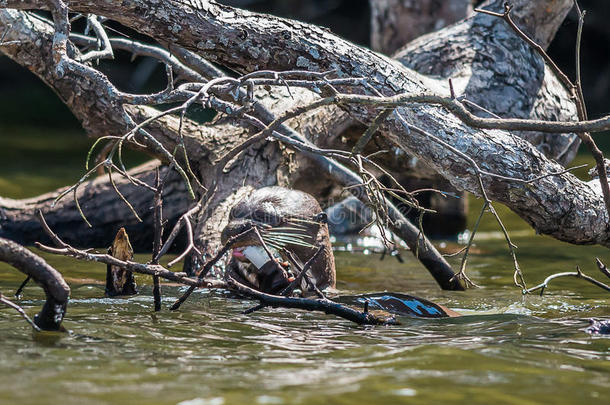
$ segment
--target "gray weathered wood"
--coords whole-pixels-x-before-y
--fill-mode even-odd
[[[9,264],[28,276],[41,286],[45,292],[46,296],[46,300],[41,311],[34,317],[34,322],[40,329],[45,330],[56,331],[60,329],[62,321],[66,311],[70,293],[70,289],[59,272],[52,267],[42,258],[16,243],[8,239],[0,238],[0,260]]]
[[[73,10],[104,15],[157,38],[163,43],[177,43],[237,71],[244,72],[265,68],[278,70],[300,68],[318,71],[333,69],[341,76],[367,77],[379,92],[388,96],[402,90],[415,93],[429,90],[430,81],[409,69],[400,66],[384,57],[346,42],[321,29],[305,24],[245,12],[211,2],[158,2],[141,0],[122,3],[120,7],[114,2],[69,1]],[[419,105],[400,109],[410,124],[407,130],[398,119],[390,119],[384,135],[401,147],[417,156],[446,177],[458,188],[479,193],[478,178],[473,168],[458,155],[432,139],[431,135],[485,164],[486,169],[503,176],[525,179],[561,171],[561,166],[547,159],[530,144],[501,131],[480,131],[467,127],[440,107]],[[599,194],[570,174],[547,177],[528,185],[487,177],[484,182],[489,196],[506,204],[532,224],[538,231],[575,243],[597,243],[609,245],[607,224],[608,220]],[[350,108],[350,113],[364,122],[370,122],[377,112],[370,108]],[[0,5],[13,2],[0,1]]]

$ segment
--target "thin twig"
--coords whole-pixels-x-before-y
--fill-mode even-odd
[[[227,283],[231,289],[247,297],[259,300],[263,304],[273,307],[295,308],[310,311],[320,311],[328,314],[332,314],[351,321],[361,325],[396,325],[400,322],[389,313],[383,317],[371,312],[361,312],[352,308],[342,305],[327,299],[321,299],[317,300],[302,298],[286,297],[268,294],[255,290],[244,285],[227,275]]]
[[[205,263],[203,267],[198,276],[198,280],[203,280],[209,271],[236,242],[243,238],[250,233],[254,231],[255,227],[251,227],[243,232],[235,236],[231,237],[212,259]],[[177,310],[186,300],[190,296],[197,286],[193,285],[178,299],[177,299],[171,307],[170,310]]]
[[[557,273],[547,277],[542,283],[536,286],[529,289],[524,289],[522,294],[529,294],[538,290],[540,290],[540,295],[542,296],[550,281],[557,278],[564,277],[574,277],[582,279],[595,285],[605,290],[610,292],[610,286],[598,281],[591,277],[583,273],[577,265],[576,272],[569,272]]]
[[[365,147],[370,141],[377,130],[382,123],[393,111],[393,109],[386,109],[379,113],[373,121],[368,127],[364,133],[357,141],[352,150],[352,155],[361,154]]]
[[[154,232],[152,258],[151,264],[155,265],[159,263],[157,258],[162,245],[163,231],[163,202],[162,198],[163,188],[164,185],[160,178],[159,168],[157,167],[155,175],[155,180],[156,190],[153,201],[153,216]],[[155,275],[152,277],[153,282],[154,311],[157,312],[161,310],[161,296],[159,276]]]
[[[464,254],[461,261],[460,269],[458,273],[456,273],[456,277],[462,277],[467,284],[471,286],[476,286],[465,273],[466,266],[469,253],[470,249],[473,245],[474,239],[482,218],[489,205],[487,200],[485,201],[481,209],[469,238],[467,244],[463,250]]]
[[[303,274],[303,278],[304,278],[308,285],[319,297],[324,299],[326,297],[322,291],[320,291],[316,284],[310,279],[307,273],[305,266],[301,265],[294,254],[288,250],[284,249],[284,253],[291,263],[297,270],[299,274]],[[312,257],[307,263],[313,264],[313,259],[316,257]],[[316,251],[316,255],[318,254]]]
[[[14,295],[16,298],[20,298],[22,294],[23,290],[31,279],[32,278],[28,275],[21,284],[16,291]]]
[[[25,312],[21,307],[6,298],[0,292],[0,303],[11,308],[15,310],[31,325],[34,330],[40,332],[41,330]]]

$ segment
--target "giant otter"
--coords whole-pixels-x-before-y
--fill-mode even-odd
[[[276,250],[283,260],[287,258],[284,249],[292,252],[304,264],[314,255],[320,245],[324,248],[312,264],[310,273],[319,289],[335,288],[336,279],[334,258],[325,215],[315,198],[306,193],[281,187],[267,187],[256,190],[247,198],[239,202],[231,209],[229,222],[222,232],[221,240],[224,245],[230,237],[236,236],[247,230],[253,225],[258,227],[266,244]],[[232,277],[249,286],[267,293],[277,293],[291,281],[292,277],[277,266],[267,266],[272,262],[261,252],[261,261],[255,256],[249,256],[246,250],[261,244],[255,234],[250,233],[233,245],[233,253],[226,270]],[[345,303],[361,305],[365,300],[373,309],[380,309],[400,315],[427,318],[453,317],[461,315],[450,309],[423,299],[404,294],[383,293],[352,297],[338,297]]]
[[[221,243],[226,243],[229,238],[240,234],[253,225],[258,227],[267,246],[275,249],[280,257],[286,262],[287,259],[284,249],[293,253],[300,262],[305,263],[315,254],[320,245],[324,248],[309,268],[313,281],[319,289],[334,288],[336,280],[334,258],[325,215],[316,199],[305,192],[279,187],[267,187],[256,190],[247,198],[239,202],[231,209],[229,223],[221,233]],[[233,245],[233,255],[226,268],[232,276],[252,287],[265,292],[277,292],[288,284],[291,276],[268,266],[258,268],[250,262],[243,250],[249,246],[260,246],[260,242],[254,233],[246,236]]]

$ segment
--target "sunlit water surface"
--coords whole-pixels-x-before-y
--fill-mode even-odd
[[[488,240],[476,244],[481,252],[471,257],[471,276],[485,288],[463,292],[442,292],[409,255],[404,265],[391,258],[379,262],[379,256],[343,253],[337,254],[339,287],[344,294],[389,290],[412,293],[442,303],[467,315],[458,319],[434,320],[403,319],[399,327],[362,327],[332,316],[282,309],[266,309],[247,316],[240,313],[253,303],[231,298],[221,292],[199,291],[176,313],[165,309],[183,290],[178,286],[163,287],[165,310],[156,314],[151,311],[150,279],[138,276],[142,294],[132,298],[103,298],[104,266],[47,256],[48,261],[65,274],[73,291],[65,323],[71,334],[36,336],[20,317],[10,310],[0,308],[0,403],[13,404],[174,404],[387,403],[475,403],[488,404],[571,403],[606,402],[610,393],[610,339],[584,333],[589,318],[608,317],[607,293],[573,279],[555,281],[543,296],[524,296],[511,285],[511,262],[502,241]],[[545,238],[532,236],[516,239],[522,259],[521,264],[531,282],[539,281],[551,272],[568,269],[579,262],[585,271],[594,274],[593,262],[582,262],[584,255],[607,254],[603,249],[564,246]],[[29,286],[20,302],[31,316],[41,307],[43,295],[37,286]],[[0,284],[5,295],[15,291],[22,277],[5,265],[0,268]]]
[[[231,298],[220,292],[198,291],[177,313],[166,310],[183,289],[177,286],[163,286],[164,309],[159,313],[152,313],[151,278],[137,276],[142,294],[132,298],[103,299],[104,266],[44,255],[51,264],[64,274],[73,291],[64,325],[70,334],[33,335],[30,327],[13,311],[0,306],[0,404],[175,404],[190,405],[253,404],[388,404],[401,403],[420,404],[453,403],[482,404],[606,404],[610,395],[610,338],[586,334],[588,318],[609,318],[608,293],[576,279],[554,280],[544,296],[523,296],[512,284],[512,261],[495,221],[486,217],[469,260],[469,276],[483,288],[462,292],[442,292],[409,253],[404,253],[404,265],[389,257],[380,262],[379,255],[337,253],[338,287],[343,294],[386,291],[404,292],[430,299],[466,314],[460,318],[441,320],[402,319],[400,327],[362,327],[332,316],[282,309],[265,309],[246,316],[240,313],[254,303]],[[88,144],[53,153],[56,137],[35,133],[27,138],[13,136],[1,139],[8,146],[0,150],[0,196],[19,198],[33,195],[79,179]],[[513,215],[497,207],[517,245],[520,263],[531,286],[553,272],[573,270],[577,264],[587,273],[602,279],[594,264],[595,255],[610,264],[608,249],[572,246],[538,236]],[[0,262],[0,291],[10,297],[23,279],[21,274]],[[42,305],[43,292],[32,284],[19,302],[32,317]],[[59,169],[40,174],[40,155],[50,161],[44,164]],[[471,227],[477,214],[477,201],[472,201]],[[448,243],[446,249],[453,252],[461,247]],[[67,168],[67,156],[79,164]],[[451,259],[455,268],[459,267],[458,259]]]

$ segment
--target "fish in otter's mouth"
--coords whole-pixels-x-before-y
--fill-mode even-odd
[[[308,275],[310,280],[319,288],[335,287],[335,273],[334,260],[326,223],[326,218],[315,198],[306,193],[281,187],[266,187],[254,191],[250,196],[236,204],[231,210],[229,222],[222,232],[221,240],[224,245],[231,237],[239,235],[253,226],[257,227],[263,241],[269,249],[269,253],[263,248],[256,234],[252,232],[241,238],[233,245],[232,257],[226,268],[232,277],[245,284],[264,292],[275,293],[279,292],[294,279],[296,270],[287,266],[277,266],[278,262],[289,264],[288,251],[301,264],[307,262],[322,244],[324,249],[312,264]],[[270,252],[274,260],[269,257]]]

